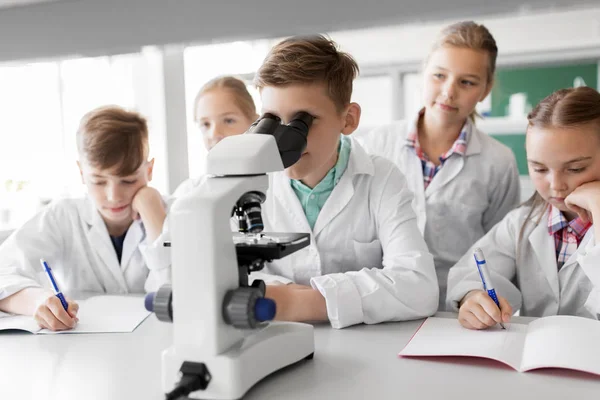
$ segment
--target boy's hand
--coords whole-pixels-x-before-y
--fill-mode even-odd
[[[68,304],[68,312],[65,311],[59,298],[53,295],[52,295],[37,307],[33,316],[40,327],[55,331],[68,330],[74,328],[78,321],[77,314],[79,306],[76,302],[68,298],[65,298]]]
[[[473,290],[465,295],[461,302],[458,319],[462,326],[469,329],[486,329],[500,322],[508,323],[513,313],[512,308],[506,299],[501,296],[497,296],[501,307],[500,310],[490,296],[484,290]]]
[[[600,213],[600,181],[592,181],[584,184],[578,187],[565,198],[565,204],[568,208],[577,213],[584,223],[593,222],[593,215]]]
[[[159,236],[162,231],[163,225],[166,218],[166,209],[161,194],[155,189],[148,186],[144,186],[138,190],[133,199],[132,204],[133,219],[141,219],[145,227],[148,239],[152,242]]]
[[[317,291],[308,286],[293,284],[287,285],[267,285],[265,296],[275,301],[276,305],[276,312],[275,319],[283,321],[322,321],[327,320],[327,313],[325,300],[321,294]]]
[[[164,205],[161,194],[155,189],[151,187],[147,186],[143,186],[138,190],[134,196],[132,203],[133,219],[138,219],[143,216],[143,214],[153,210],[160,209],[164,210]]]

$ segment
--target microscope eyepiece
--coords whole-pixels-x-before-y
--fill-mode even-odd
[[[269,134],[273,134],[281,124],[281,119],[275,115],[270,113],[265,113],[251,125],[247,132],[248,133]]]
[[[293,127],[300,130],[305,133],[306,137],[308,135],[308,131],[314,119],[313,115],[303,111],[296,114],[289,123],[288,126]]]
[[[275,137],[284,168],[288,168],[299,160],[306,147],[308,133],[314,119],[312,115],[304,111],[302,111],[295,114],[288,124],[282,124],[280,118],[274,114],[268,113],[263,114],[259,119],[252,124],[247,133],[262,134],[267,134]]]

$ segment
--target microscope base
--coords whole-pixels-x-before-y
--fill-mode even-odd
[[[259,331],[248,331],[248,335],[240,343],[224,353],[202,359],[190,359],[188,355],[176,353],[176,346],[172,346],[163,352],[162,361],[163,390],[167,392],[171,391],[180,379],[179,370],[184,361],[202,362],[206,365],[212,378],[206,389],[202,391],[193,392],[188,395],[190,399],[239,399],[253,386],[259,381],[273,372],[304,359],[311,359],[314,352],[314,338],[312,325],[288,322],[271,323]]]

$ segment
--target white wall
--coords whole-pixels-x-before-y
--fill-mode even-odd
[[[462,18],[466,15],[489,15],[501,13],[513,13],[525,10],[538,10],[544,7],[563,7],[586,4],[596,4],[597,0],[487,0],[380,0],[374,1],[352,0],[111,0],[66,0],[0,10],[0,61],[63,56],[82,54],[89,55],[136,51],[142,46],[202,42],[240,40],[346,29],[396,25],[402,23]],[[420,40],[424,38],[405,37],[409,40]]]
[[[496,39],[499,49],[498,65],[508,64],[576,59],[596,58],[600,57],[600,4],[596,6],[572,10],[514,14],[502,16],[478,18],[472,15],[465,15],[461,19],[472,19],[487,26]],[[331,37],[338,42],[343,49],[351,53],[363,67],[393,64],[404,65],[409,69],[420,66],[438,32],[445,26],[457,19],[450,19],[441,21],[352,31],[339,31],[331,33]]]

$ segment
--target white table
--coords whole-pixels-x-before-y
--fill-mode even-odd
[[[562,370],[554,370],[520,373],[493,361],[464,358],[410,359],[398,358],[397,354],[409,340],[421,321],[368,326],[361,325],[337,331],[324,324],[315,327],[315,356],[313,360],[302,362],[271,375],[249,391],[245,399],[460,399],[504,400],[525,399],[571,399],[580,400],[600,398],[600,379],[581,373]],[[171,325],[157,321],[152,315],[131,334],[66,335],[36,335],[17,333],[0,333],[0,400],[27,399],[85,400],[101,399],[120,400],[140,400],[163,399],[160,380],[161,370],[160,354],[163,349],[171,345]]]

